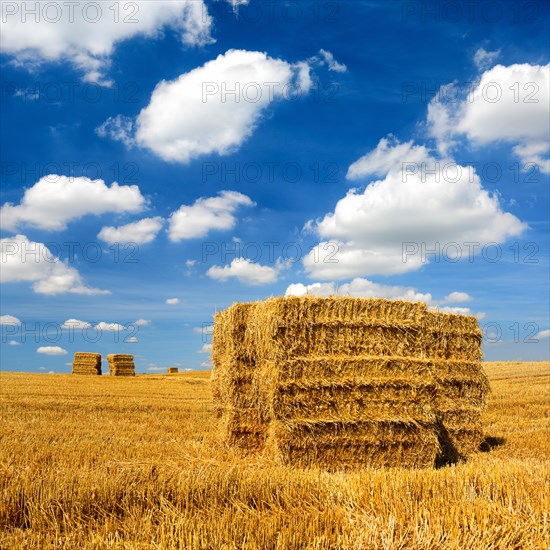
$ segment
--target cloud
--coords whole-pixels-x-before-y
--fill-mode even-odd
[[[147,369],[148,371],[153,372],[161,372],[166,370],[168,368],[164,367],[160,367],[155,365],[150,365]]]
[[[95,327],[98,331],[117,332],[126,330],[126,326],[116,323],[109,323],[102,321],[95,325]]]
[[[165,303],[169,305],[176,305],[180,303],[180,299],[178,298],[169,298],[165,300]]]
[[[130,337],[125,340],[126,343],[138,343],[138,341],[137,337]]]
[[[109,291],[85,286],[81,276],[77,270],[55,256],[51,252],[43,243],[33,242],[23,235],[17,235],[13,237],[8,237],[0,240],[2,269],[0,271],[0,279],[3,283],[27,281],[33,282],[32,288],[36,293],[52,295],[67,293],[90,295],[110,294]]]
[[[364,278],[355,278],[349,283],[338,285],[334,282],[320,283],[319,282],[308,285],[300,283],[289,285],[284,296],[302,296],[306,294],[316,296],[346,296],[368,298],[380,298],[413,301],[420,301],[425,302],[430,305],[434,304],[433,296],[429,293],[420,293],[415,288],[391,285],[385,285],[376,283]]]
[[[429,155],[429,151],[423,146],[415,145],[411,142],[401,143],[394,137],[390,135],[388,138],[382,138],[375,149],[366,154],[349,166],[346,177],[350,181],[358,180],[367,176],[384,176],[391,170],[405,161],[419,164]]]
[[[8,345],[13,346],[17,346],[21,345],[21,343],[16,341],[17,340],[10,340],[8,343]]]
[[[140,318],[132,323],[133,325],[138,326],[147,326],[151,325],[151,321],[149,320],[144,319]]]
[[[151,218],[147,218],[118,227],[109,226],[103,227],[97,237],[110,244],[121,243],[127,243],[146,244],[152,242],[156,237],[163,225],[163,219],[160,217],[155,217]]]
[[[458,292],[454,291],[456,292],[451,292],[451,293],[444,297],[443,302],[448,303],[460,303],[467,302],[472,300],[472,297],[468,294],[464,292]]]
[[[44,346],[37,348],[36,353],[54,356],[65,355],[68,353],[65,349],[58,346]]]
[[[1,315],[0,318],[0,325],[3,326],[19,326],[21,325],[21,321],[17,318],[11,315]]]
[[[445,306],[443,307],[437,307],[437,311],[441,312],[442,313],[447,313],[463,315],[472,315],[472,310],[471,312],[470,308],[464,307],[453,307]]]
[[[116,115],[105,120],[105,122],[95,129],[95,133],[100,137],[105,138],[109,138],[113,140],[122,142],[129,149],[135,145],[135,141],[133,137],[134,129],[134,118],[121,115]]]
[[[201,327],[195,327],[193,328],[193,332],[198,333],[196,334],[208,335],[213,333],[213,325],[209,324],[208,325],[204,325]]]
[[[75,319],[67,319],[61,326],[62,329],[70,329],[68,330],[75,329],[85,329],[91,327],[92,325],[88,322]]]
[[[182,240],[204,237],[212,230],[228,230],[233,228],[237,222],[234,213],[239,206],[252,206],[256,204],[247,196],[235,191],[221,191],[216,197],[202,198],[197,199],[192,205],[183,205],[176,211],[172,213],[168,221],[169,225],[168,232],[169,239],[174,242],[178,242]]]
[[[33,70],[48,62],[67,61],[83,73],[84,80],[105,85],[112,84],[105,74],[110,64],[110,58],[118,44],[137,36],[153,39],[162,37],[164,29],[169,29],[178,35],[183,45],[198,46],[213,42],[210,34],[212,22],[203,0],[149,1],[100,3],[51,2],[43,5],[37,17],[29,13],[22,23],[24,3],[9,2],[3,7],[2,42],[2,53],[10,55],[15,64]]]
[[[116,117],[105,122],[97,131],[126,143],[134,143],[151,151],[166,161],[186,163],[200,156],[210,154],[227,155],[237,150],[253,133],[267,109],[273,102],[287,98],[295,99],[301,93],[308,92],[312,85],[307,62],[292,64],[280,59],[271,58],[264,52],[238,50],[229,51],[171,81],[160,81],[153,92],[148,105],[142,109],[133,124],[126,119]]]
[[[456,97],[451,101],[441,101],[441,92],[433,98],[428,107],[428,133],[437,140],[440,152],[444,153],[455,146],[459,137],[465,138],[470,145],[476,147],[502,142],[510,144],[514,153],[525,163],[535,163],[543,173],[550,173],[550,83],[549,75],[550,65],[513,64],[509,66],[497,65],[486,71],[481,76],[479,82],[464,98]],[[444,88],[458,90],[454,82]]]
[[[459,165],[450,159],[435,159],[424,146],[382,139],[376,148],[349,168],[353,177],[386,171],[385,176],[368,184],[364,190],[350,189],[345,197],[339,200],[334,210],[310,225],[322,240],[302,260],[309,276],[320,279],[341,279],[379,274],[386,275],[414,271],[429,262],[422,250],[432,250],[450,243],[501,243],[511,236],[518,236],[527,226],[510,213],[503,212],[497,196],[488,194],[473,167]]]
[[[120,185],[115,181],[110,187],[101,180],[92,180],[85,177],[69,177],[51,174],[43,177],[30,188],[26,189],[23,197],[19,205],[5,203],[0,210],[3,229],[13,231],[23,225],[35,227],[45,230],[57,231],[66,229],[68,222],[78,219],[86,215],[101,215],[107,213],[135,213],[141,211],[144,207],[146,202],[137,185],[128,186]]]
[[[203,353],[210,354],[212,351],[212,344],[205,343],[201,348],[201,349],[196,352],[198,353]]]
[[[474,53],[474,62],[476,66],[479,70],[483,70],[487,69],[493,65],[500,55],[501,50],[489,51],[485,50],[482,46]]]
[[[237,12],[239,7],[244,5],[248,5],[250,0],[226,0],[228,3],[232,5],[234,11]]]
[[[215,280],[225,281],[233,277],[244,284],[259,285],[272,283],[277,281],[279,269],[261,265],[244,258],[236,258],[230,264],[223,267],[215,266],[210,267],[207,272],[207,276]]]
[[[535,339],[545,339],[550,338],[550,329],[546,329],[539,332],[535,335]]]
[[[335,59],[333,54],[329,51],[322,49],[319,50],[320,55],[324,61],[328,66],[329,71],[335,71],[333,72],[343,73],[347,72],[347,68],[345,64],[340,63]]]
[[[378,298],[394,300],[401,300],[426,303],[431,310],[440,312],[467,315],[476,315],[480,320],[486,315],[482,313],[474,314],[469,308],[459,307],[450,307],[441,305],[448,301],[449,296],[455,296],[454,301],[458,301],[459,297],[463,298],[468,294],[461,292],[453,292],[441,300],[434,299],[431,293],[421,293],[416,288],[394,285],[387,285],[376,283],[364,278],[355,278],[349,283],[339,285],[334,282],[318,282],[306,285],[299,283],[288,285],[284,296],[348,296],[362,298]]]

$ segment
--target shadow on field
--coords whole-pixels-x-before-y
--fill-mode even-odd
[[[457,463],[462,458],[453,444],[449,434],[442,421],[439,418],[437,423],[438,433],[438,439],[441,451],[435,462],[435,467],[436,469]]]
[[[497,437],[487,436],[481,444],[480,443],[479,450],[481,452],[490,452],[493,448],[504,445],[506,443],[506,439],[501,437]]]

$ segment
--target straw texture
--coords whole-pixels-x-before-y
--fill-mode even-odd
[[[75,352],[72,367],[72,374],[81,375],[102,375],[101,366],[101,354],[97,353]]]
[[[306,296],[278,298],[248,304],[238,303],[216,314],[213,333],[213,394],[215,408],[225,442],[248,452],[261,452],[281,462],[332,469],[365,465],[422,467],[474,452],[482,441],[481,419],[489,386],[481,367],[481,335],[476,318],[430,312],[424,303],[342,297],[319,298]]]
[[[133,355],[125,354],[108,354],[107,358],[109,365],[109,371],[111,376],[135,376],[135,367],[133,357]]]

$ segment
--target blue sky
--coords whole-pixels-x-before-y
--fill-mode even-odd
[[[34,15],[34,2],[5,2],[2,7],[1,108],[2,368],[6,370],[68,372],[74,351],[134,353],[138,372],[208,368],[208,337],[201,328],[211,324],[213,313],[233,303],[287,294],[340,294],[421,300],[440,310],[477,315],[486,335],[484,349],[487,360],[540,360],[549,358],[549,127],[548,4],[541,2],[415,2],[320,1],[288,2],[186,0],[179,2],[121,2],[79,3],[71,15],[61,1]]]

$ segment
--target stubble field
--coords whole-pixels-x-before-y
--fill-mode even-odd
[[[130,378],[8,373],[0,373],[2,427],[0,445],[0,549],[216,549],[279,550],[308,549],[540,549],[550,547],[549,417],[550,405],[550,367],[548,363],[484,363],[492,388],[485,424],[486,441],[481,451],[467,461],[438,469],[410,470],[391,469],[333,473],[280,466],[260,458],[243,458],[218,443],[211,401],[209,371],[176,375],[144,375]]]

